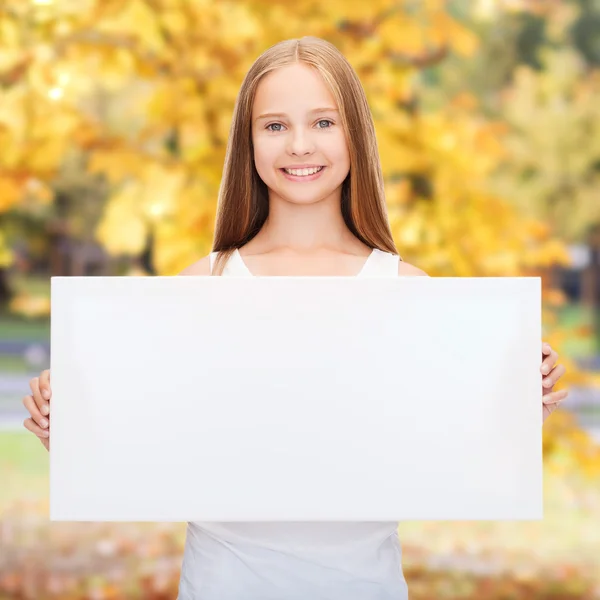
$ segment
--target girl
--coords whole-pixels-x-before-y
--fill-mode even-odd
[[[282,41],[259,57],[246,75],[236,103],[220,189],[213,253],[184,270],[182,275],[263,276],[424,276],[425,272],[399,259],[388,222],[374,126],[363,89],[353,69],[333,45],[317,38]],[[401,566],[401,549],[397,534],[397,523],[206,523],[188,523],[178,600],[318,600],[405,600],[409,596]],[[31,381],[31,393],[23,401],[32,416],[23,423],[49,448],[50,376],[48,371]],[[558,355],[544,344],[542,354],[543,394],[543,420],[567,394],[551,391],[566,369],[556,365]]]

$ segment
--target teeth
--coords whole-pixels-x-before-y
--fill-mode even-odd
[[[287,173],[296,176],[305,176],[314,174],[318,172],[323,168],[321,167],[314,167],[316,168],[294,169],[284,169]]]

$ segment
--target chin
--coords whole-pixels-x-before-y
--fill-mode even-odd
[[[291,194],[277,194],[284,200],[292,204],[301,205],[310,205],[319,203],[324,201],[336,195],[336,191],[334,190],[328,192],[312,194],[311,195]]]

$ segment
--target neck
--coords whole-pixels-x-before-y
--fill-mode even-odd
[[[253,245],[271,249],[285,248],[300,252],[308,252],[322,248],[333,248],[345,246],[349,243],[355,245],[358,241],[348,228],[343,218],[341,210],[341,197],[333,197],[305,205],[292,203],[279,198],[272,194],[269,200],[269,215],[264,225],[253,241]]]

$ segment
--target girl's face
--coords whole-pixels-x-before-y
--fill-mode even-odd
[[[296,204],[308,204],[330,199],[339,202],[341,198],[341,185],[349,173],[350,163],[346,139],[335,100],[318,72],[302,62],[273,71],[265,76],[258,85],[252,112],[252,133],[255,165],[259,175],[269,189],[270,201],[275,197]]]

